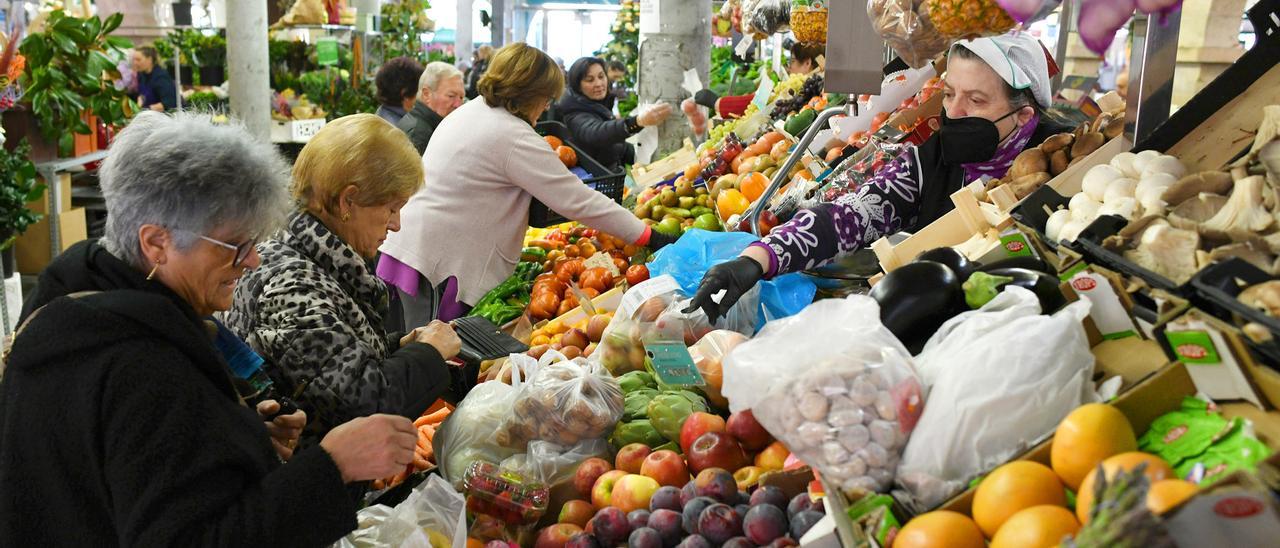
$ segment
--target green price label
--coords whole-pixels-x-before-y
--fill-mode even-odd
[[[1001,243],[1008,257],[1034,256],[1031,247],[1026,238],[1021,232],[1011,234],[1001,237]]]
[[[682,342],[656,341],[644,343],[646,353],[651,362],[655,374],[662,384],[685,387],[694,386],[705,386],[705,381],[693,361],[688,349]]]
[[[1174,352],[1182,363],[1189,365],[1221,365],[1221,359],[1214,343],[1209,333],[1202,331],[1177,331],[1175,332],[1166,332],[1166,338]]]
[[[325,37],[317,40],[316,45],[317,63],[322,66],[334,65],[338,64],[339,58],[338,43],[336,38],[332,37]]]

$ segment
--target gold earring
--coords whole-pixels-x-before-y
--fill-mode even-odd
[[[341,218],[342,222],[348,222],[350,219],[350,214],[348,213],[344,213]]]
[[[146,277],[146,281],[147,279],[149,281],[154,279],[155,274],[158,269],[159,265],[158,261],[153,267],[153,268]]]

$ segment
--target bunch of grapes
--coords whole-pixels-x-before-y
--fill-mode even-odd
[[[770,115],[773,120],[782,119],[791,114],[800,110],[813,98],[823,93],[823,77],[819,74],[814,74],[804,81],[798,90],[788,97],[778,99],[775,103]]]

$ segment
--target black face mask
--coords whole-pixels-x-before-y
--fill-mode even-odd
[[[957,119],[949,118],[943,110],[939,135],[941,142],[943,161],[949,165],[983,162],[990,160],[996,153],[1000,143],[1004,139],[1000,136],[996,123],[1016,113],[1022,109],[1016,109],[993,122],[981,117],[968,117]]]

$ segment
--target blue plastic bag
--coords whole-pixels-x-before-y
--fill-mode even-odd
[[[695,294],[706,271],[717,264],[736,258],[744,249],[757,240],[752,234],[741,232],[715,232],[693,229],[684,234],[677,242],[660,250],[648,266],[652,276],[669,275],[676,279],[685,294],[691,296]],[[757,332],[767,322],[796,314],[813,302],[816,289],[814,283],[798,273],[792,273],[759,283],[760,301],[756,325]]]

